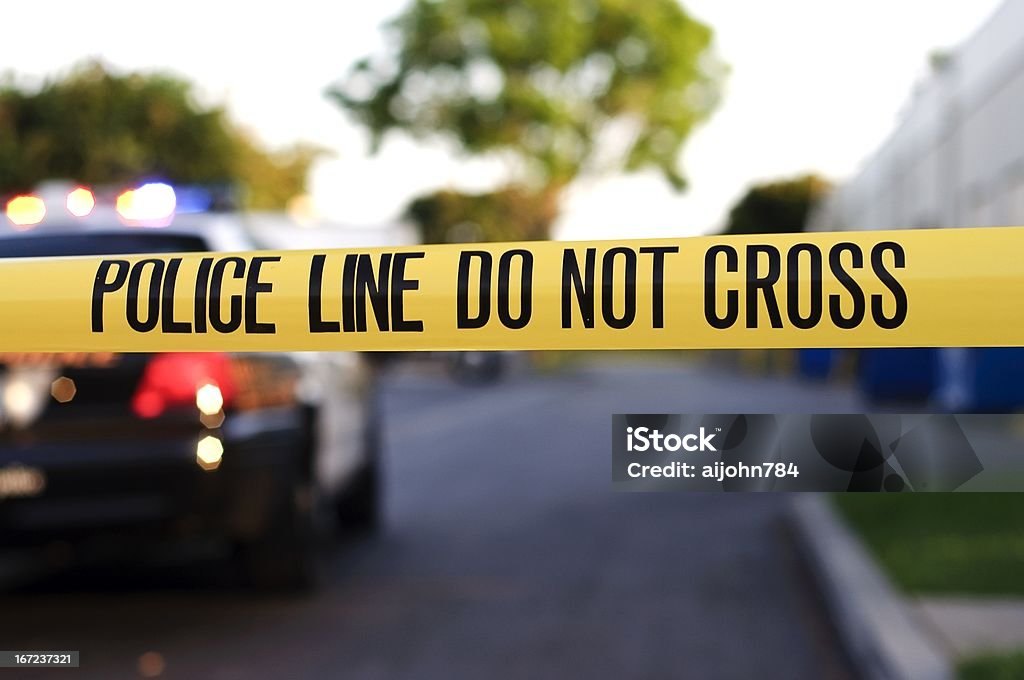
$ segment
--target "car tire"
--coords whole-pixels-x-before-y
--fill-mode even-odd
[[[339,528],[356,533],[367,534],[376,532],[381,526],[380,489],[380,478],[377,461],[372,461],[357,472],[348,489],[338,503]]]
[[[380,428],[376,416],[370,416],[364,436],[364,462],[361,466],[338,499],[337,506],[337,516],[339,529],[360,534],[376,533],[382,523],[383,488],[380,464]]]
[[[324,581],[327,565],[329,535],[333,529],[323,517],[325,511],[314,508],[319,503],[314,499],[304,503],[300,500],[305,491],[296,489],[297,500],[290,504],[291,509],[283,511],[280,518],[265,536],[242,546],[242,564],[246,582],[257,590],[275,592],[298,592],[311,591]],[[311,507],[300,507],[307,504]]]
[[[301,592],[311,591],[323,582],[327,569],[328,547],[335,532],[335,518],[330,509],[330,503],[318,489],[311,475],[312,451],[307,448],[302,456],[297,456],[297,463],[290,484],[283,494],[271,525],[262,537],[242,545],[239,550],[245,583],[257,589],[268,591]],[[312,447],[311,429],[307,428],[306,436],[301,446]]]

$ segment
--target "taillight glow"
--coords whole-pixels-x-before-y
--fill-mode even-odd
[[[66,200],[66,207],[69,213],[76,217],[86,217],[91,213],[95,206],[95,197],[92,191],[84,187],[79,187],[68,193]]]
[[[6,214],[8,218],[16,228],[27,229],[41,223],[46,214],[45,204],[40,197],[29,195],[21,195],[10,199],[6,205]]]
[[[222,441],[217,437],[211,435],[205,437],[198,442],[197,446],[196,457],[197,463],[203,470],[210,471],[217,469],[221,463],[224,450]]]
[[[115,205],[117,212],[124,221],[131,223],[139,223],[162,224],[166,223],[173,217],[176,206],[176,198],[174,190],[171,186],[163,183],[147,183],[135,189],[128,190],[122,193],[117,197]]]
[[[168,353],[154,356],[147,365],[139,385],[132,399],[132,410],[141,418],[156,418],[169,410],[190,407],[198,407],[202,413],[216,406],[215,414],[234,397],[235,391],[230,358],[226,355],[214,353]]]
[[[196,405],[202,414],[209,416],[215,415],[221,411],[224,403],[222,391],[217,385],[207,383],[198,388],[195,393],[195,399]]]

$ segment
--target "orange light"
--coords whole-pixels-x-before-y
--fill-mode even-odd
[[[66,205],[68,212],[75,217],[86,217],[91,213],[95,206],[95,198],[92,191],[84,187],[78,187],[70,192],[67,196]]]
[[[9,200],[6,206],[6,214],[15,227],[21,229],[28,229],[38,224],[44,219],[46,212],[45,204],[39,197],[28,195],[20,195]]]
[[[168,223],[174,214],[176,206],[176,197],[172,187],[162,183],[148,183],[137,188],[125,191],[117,197],[115,207],[122,219],[130,223],[146,222],[164,224]]]
[[[74,381],[66,376],[62,376],[51,382],[51,394],[55,400],[61,403],[68,403],[73,399],[77,391]]]
[[[119,215],[126,218],[133,213],[134,196],[135,190],[130,189],[119,194],[116,199],[115,207]]]

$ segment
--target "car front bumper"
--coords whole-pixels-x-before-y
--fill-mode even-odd
[[[301,417],[295,416],[254,417],[242,422],[242,427],[225,426],[215,431],[192,428],[172,435],[166,432],[157,437],[67,441],[36,440],[22,432],[17,438],[0,438],[0,471],[20,468],[41,475],[43,488],[27,493],[16,488],[0,498],[0,547],[89,539],[101,534],[114,534],[135,540],[218,536],[242,541],[262,534],[282,504],[290,502],[303,441]],[[215,466],[200,460],[197,454],[201,439],[216,437],[223,451]]]

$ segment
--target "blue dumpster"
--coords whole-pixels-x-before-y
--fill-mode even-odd
[[[860,350],[858,366],[858,382],[864,394],[872,401],[924,401],[930,397],[937,384],[938,362],[938,350],[931,348],[872,348]]]
[[[805,377],[824,380],[830,376],[839,354],[838,350],[827,348],[807,348],[798,350],[797,356],[798,370],[800,374]]]
[[[1024,348],[945,348],[938,350],[936,400],[938,406],[949,412],[1002,412],[1020,410],[1024,405]]]

